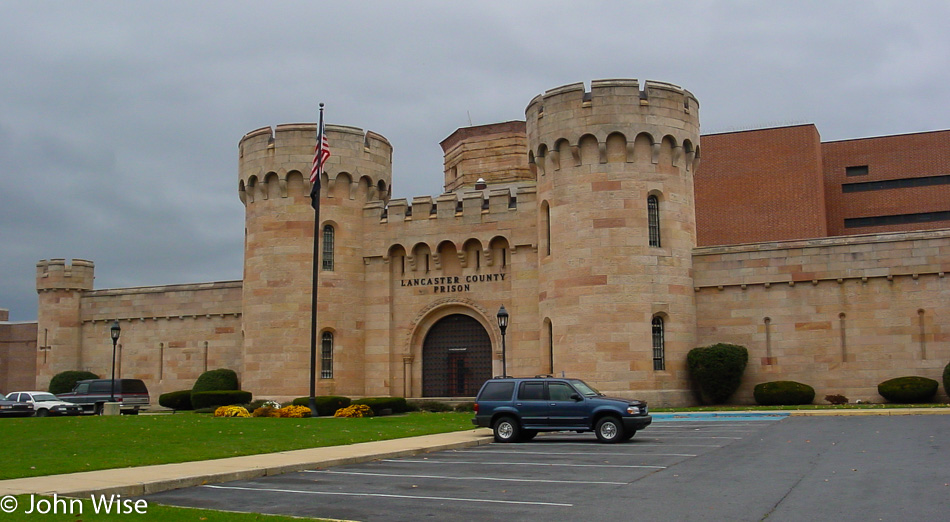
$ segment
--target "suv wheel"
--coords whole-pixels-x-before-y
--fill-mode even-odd
[[[615,443],[624,440],[624,432],[623,427],[619,420],[614,417],[608,416],[600,419],[595,426],[595,432],[599,441],[603,443]]]
[[[495,441],[501,443],[507,443],[514,442],[519,440],[521,431],[520,427],[515,419],[511,417],[501,417],[495,424],[493,428]]]

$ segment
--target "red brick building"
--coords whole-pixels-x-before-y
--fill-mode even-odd
[[[703,157],[695,179],[698,244],[702,246],[829,237],[875,233],[950,228],[950,130],[826,142],[821,142],[818,130],[813,124],[706,135],[702,137]]]

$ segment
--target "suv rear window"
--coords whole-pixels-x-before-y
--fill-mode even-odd
[[[485,386],[479,399],[483,401],[499,401],[510,400],[514,387],[514,382],[488,382]]]

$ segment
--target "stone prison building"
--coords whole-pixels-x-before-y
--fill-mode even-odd
[[[563,85],[530,99],[523,120],[460,128],[444,139],[444,190],[440,196],[391,199],[393,147],[383,135],[349,126],[327,125],[331,154],[322,180],[317,341],[317,395],[472,398],[485,380],[502,372],[502,336],[495,317],[502,304],[510,314],[505,354],[508,375],[563,374],[584,379],[607,394],[645,399],[655,406],[695,404],[685,364],[689,349],[726,341],[748,347],[751,357],[735,402],[750,403],[755,383],[791,379],[814,386],[819,403],[828,393],[880,403],[876,385],[895,376],[918,375],[939,380],[950,354],[950,130],[823,142],[814,124],[700,135],[699,101],[687,90],[668,83],[622,79]],[[33,337],[19,344],[28,356],[15,359],[42,389],[61,370],[86,369],[107,377],[111,368],[110,325],[117,318],[122,328],[117,375],[145,380],[152,395],[189,388],[204,369],[232,368],[256,398],[288,399],[309,394],[310,313],[314,212],[310,205],[309,170],[317,131],[315,124],[287,124],[253,130],[240,139],[237,194],[246,209],[243,280],[135,288],[95,289],[92,261],[51,259],[37,263],[38,318]]]

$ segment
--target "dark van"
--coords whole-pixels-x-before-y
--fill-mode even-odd
[[[112,401],[113,379],[91,379],[78,381],[71,392],[56,396],[62,400],[81,405],[86,413],[101,414],[104,403]],[[138,414],[139,410],[149,405],[149,394],[145,383],[139,379],[115,379],[114,396],[116,402],[120,403],[120,412],[128,414]]]

